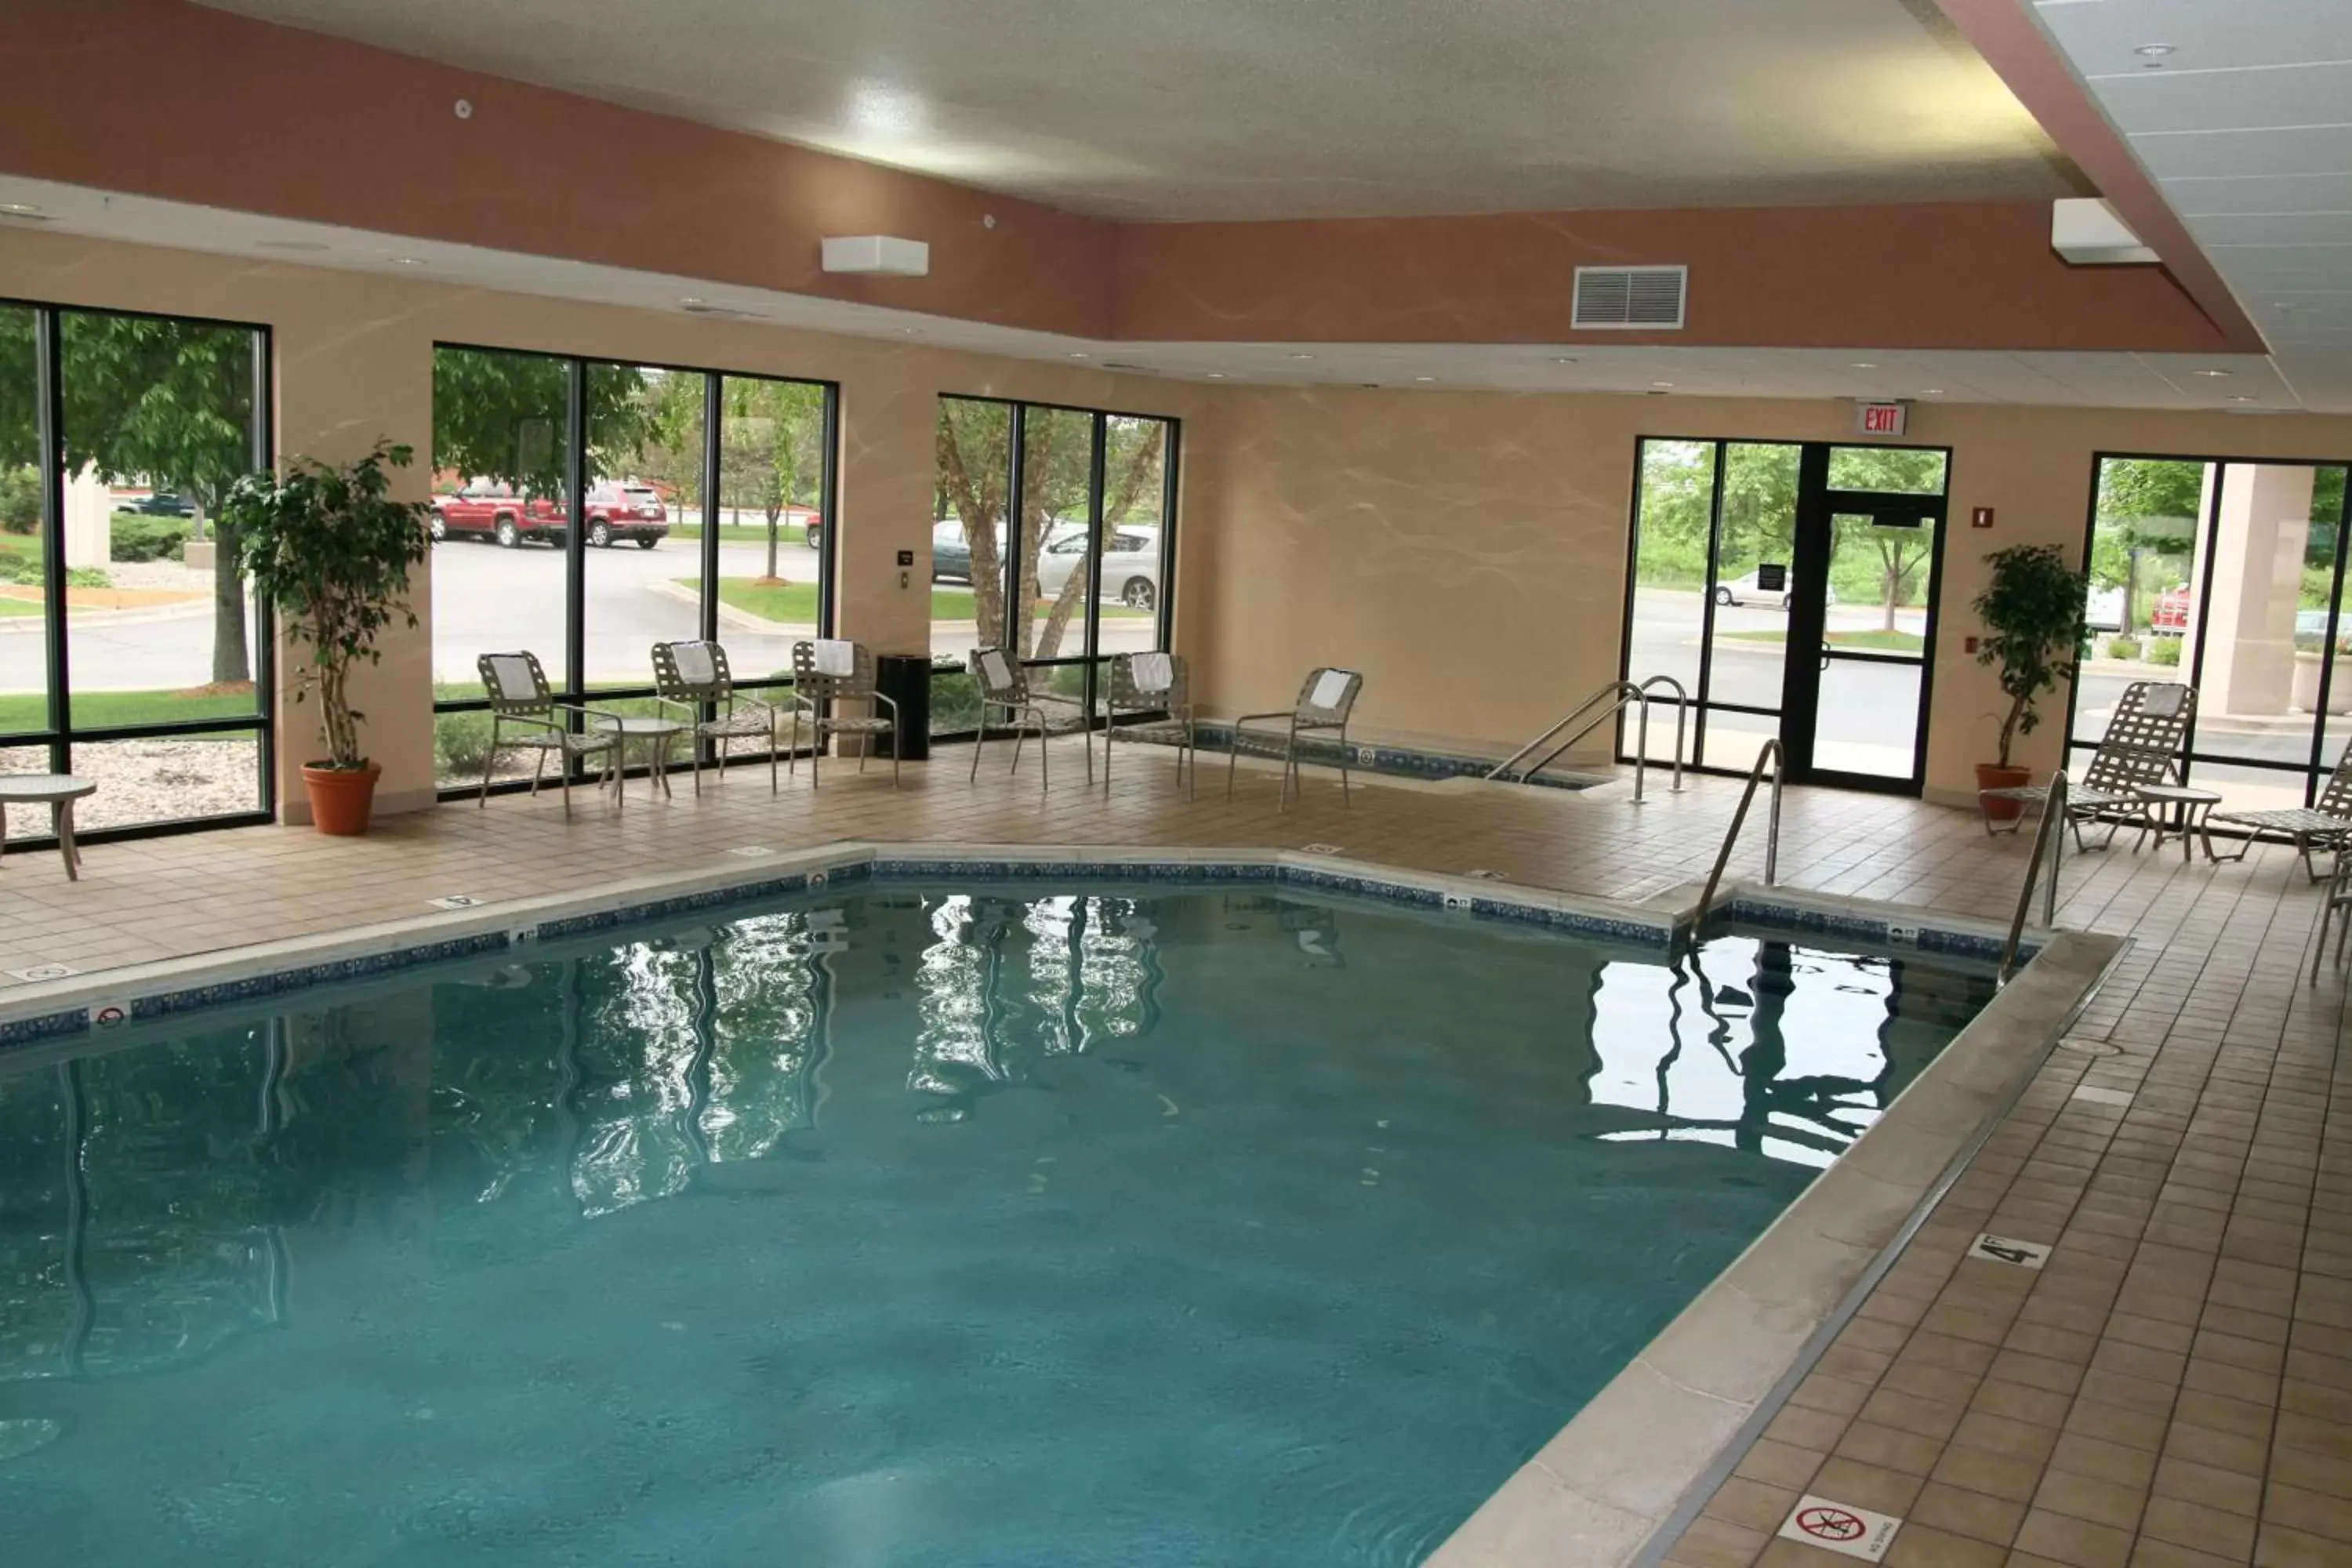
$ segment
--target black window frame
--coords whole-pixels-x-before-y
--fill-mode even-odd
[[[1008,408],[1005,546],[1000,569],[1004,574],[1003,601],[1009,608],[1000,633],[1001,649],[1028,670],[1084,667],[1079,700],[1086,731],[1101,728],[1101,581],[1108,422],[1113,419],[1149,421],[1164,426],[1157,595],[1154,607],[1153,648],[1163,652],[1171,648],[1182,423],[1179,416],[1139,410],[941,391],[939,400],[995,405]],[[1087,515],[1091,537],[1087,567],[1089,581],[1080,652],[1045,658],[1020,658],[1011,638],[1019,620],[1013,607],[1020,598],[1017,576],[1022,557],[1021,520],[1024,510],[1026,416],[1033,410],[1086,416],[1091,422]],[[966,729],[932,731],[931,743],[974,743],[995,732],[986,731],[983,722]],[[965,664],[942,661],[933,653],[933,679],[968,673]],[[1148,714],[1129,721],[1148,721]]]
[[[46,748],[51,773],[70,773],[73,748],[79,744],[241,732],[256,734],[257,805],[251,809],[75,830],[77,842],[97,844],[267,824],[276,821],[278,796],[277,629],[272,605],[259,593],[254,598],[254,644],[249,651],[256,703],[250,714],[129,725],[78,725],[72,720],[69,612],[64,541],[66,492],[62,319],[69,315],[170,321],[249,333],[253,342],[250,472],[273,472],[276,454],[273,330],[266,323],[187,313],[77,304],[0,295],[0,310],[28,310],[35,316],[37,465],[42,489],[40,534],[47,568],[43,574],[43,661],[48,722],[45,729],[0,735],[0,748]],[[47,823],[28,824],[24,831],[9,833],[0,853],[45,851],[57,842]]]
[[[2087,576],[2097,531],[2100,482],[2108,461],[2199,463],[2215,470],[2191,542],[2191,560],[2201,555],[2203,563],[2189,601],[2195,626],[2182,629],[2184,638],[2195,633],[2196,660],[2179,678],[2200,690],[2206,651],[2221,515],[2231,467],[2338,468],[2347,472],[2347,488],[2338,516],[2335,570],[2324,647],[2352,633],[2352,615],[2342,608],[2352,548],[2352,458],[2226,456],[2209,453],[2097,449],[2093,451],[2079,563]],[[2193,713],[2183,738],[2180,758],[2183,784],[2194,788],[2196,764],[2305,775],[2304,806],[2313,805],[2333,768],[2325,757],[2331,738],[2352,746],[2352,723],[2338,736],[2326,721],[2337,658],[2323,658],[2309,755],[2302,764],[2199,751],[2197,718]],[[2097,749],[2101,736],[2077,737],[2080,679],[2067,681],[2062,765],[2071,768],[2080,752],[2084,761]],[[2221,834],[2284,842],[2286,836],[2221,826]],[[2085,639],[2098,636],[2084,626]]]
[[[701,585],[697,635],[709,641],[720,639],[718,597],[723,393],[727,381],[746,380],[814,386],[824,395],[820,444],[818,637],[833,636],[837,608],[838,506],[842,393],[840,384],[831,379],[633,358],[595,356],[437,338],[432,348],[551,360],[566,364],[565,489],[583,515],[587,486],[586,381],[591,369],[645,370],[704,377],[701,538],[697,564]],[[555,701],[565,703],[641,700],[658,695],[650,679],[640,686],[588,688],[585,678],[586,530],[569,524],[564,531],[565,659],[562,681],[550,683]],[[448,713],[488,712],[490,704],[486,695],[433,701],[435,719]],[[735,689],[748,692],[787,690],[795,683],[789,675],[737,680]],[[436,793],[444,800],[478,795],[483,786],[477,781],[440,783]],[[763,764],[767,754],[731,750],[725,758],[730,765]],[[526,791],[530,779],[493,780],[490,793]],[[693,767],[691,755],[670,762],[670,772]],[[640,763],[624,770],[632,776],[644,774],[651,764]],[[778,755],[807,755],[812,746],[805,743],[795,752],[781,749]],[[703,765],[718,763],[719,752],[706,750]]]

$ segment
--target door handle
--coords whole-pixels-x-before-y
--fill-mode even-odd
[[[1825,671],[1830,668],[1832,659],[1831,647],[1824,639],[1822,649],[1820,667],[1821,670]]]

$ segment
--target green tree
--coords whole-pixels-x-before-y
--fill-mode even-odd
[[[530,498],[564,501],[569,458],[567,434],[570,391],[569,360],[540,354],[441,347],[434,351],[433,463],[436,475],[488,479],[516,487]],[[647,395],[647,375],[635,366],[597,365],[585,377],[586,479],[592,483],[660,437],[660,405]]]
[[[814,503],[822,480],[824,389],[812,384],[730,376],[723,382],[719,454],[722,504],[728,508],[760,511],[766,524],[766,580],[780,581],[779,552],[783,520],[792,505]]]
[[[247,329],[172,319],[67,310],[59,314],[63,462],[68,474],[91,465],[108,483],[141,481],[184,495],[195,509],[194,533],[200,538],[231,483],[255,469],[257,334]],[[243,583],[234,538],[218,536],[215,560],[215,625],[211,679],[220,685],[251,680]],[[37,464],[37,378],[23,374],[0,375],[0,465]],[[0,364],[34,366],[36,313],[28,310],[0,310]]]

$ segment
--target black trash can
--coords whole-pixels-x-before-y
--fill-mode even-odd
[[[897,704],[900,740],[899,760],[924,761],[929,757],[931,662],[929,656],[882,655],[877,658],[877,685],[878,691]]]

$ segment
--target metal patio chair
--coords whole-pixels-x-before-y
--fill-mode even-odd
[[[1304,796],[1298,748],[1301,736],[1319,731],[1336,731],[1339,742],[1339,764],[1345,805],[1349,796],[1349,770],[1346,731],[1353,705],[1360,690],[1363,678],[1356,672],[1327,667],[1309,671],[1292,710],[1244,715],[1234,721],[1228,768],[1228,800],[1232,797],[1237,763],[1245,743],[1255,738],[1273,739],[1271,731],[1263,730],[1254,738],[1246,727],[1276,721],[1287,721],[1282,738],[1283,785],[1278,809],[1286,807],[1294,783]]]
[[[2323,897],[2322,916],[2315,944],[2311,983],[2316,984],[2323,966],[2330,926],[2340,918],[2343,923],[2337,927],[2336,962],[2340,968],[2346,958],[2346,938],[2352,933],[2352,842],[2340,842],[2335,851],[2335,862]]]
[[[558,755],[565,816],[570,817],[569,786],[572,760],[598,756],[605,763],[599,787],[617,778],[622,738],[616,733],[584,729],[586,719],[608,717],[595,709],[555,701],[540,660],[530,651],[480,655],[477,667],[489,700],[492,726],[478,805],[485,805],[497,758],[502,746],[530,747],[538,752],[530,793],[537,795],[550,752]],[[570,715],[584,721],[582,731],[572,729]],[[502,738],[509,726],[520,732],[509,738]]]
[[[1107,791],[1110,781],[1113,742],[1143,742],[1175,745],[1179,779],[1187,783],[1188,795],[1197,793],[1196,718],[1189,695],[1189,672],[1185,658],[1172,654],[1145,653],[1118,655],[1109,664],[1104,705],[1106,717],[1104,781]],[[1121,724],[1122,713],[1139,721]]]
[[[1049,729],[1043,708],[1032,693],[1024,668],[998,647],[972,648],[969,657],[970,669],[981,691],[982,706],[980,726],[974,740],[971,778],[976,783],[991,710],[1003,710],[1008,725],[1014,731],[1015,743],[1010,772],[1017,773],[1023,745],[1033,729],[1039,742],[1041,787],[1049,787],[1048,746]],[[1086,745],[1089,781],[1092,774],[1091,741]]]
[[[2238,853],[2216,860],[2242,861],[2253,845],[2255,830],[2289,834],[2313,883],[2330,879],[2330,874],[2320,870],[2315,856],[2352,846],[2352,742],[2348,742],[2314,806],[2212,813],[2207,819],[2209,847],[2212,824],[2227,824],[2250,829]]]
[[[2199,700],[2196,689],[2179,682],[2141,682],[2129,685],[2119,699],[2109,725],[2079,784],[2071,784],[2064,805],[2079,849],[2089,849],[2084,832],[2084,822],[2105,820],[2108,830],[2098,847],[2109,847],[2127,811],[2140,821],[2137,787],[2146,784],[2179,784],[2181,781],[2179,752]],[[2046,805],[2049,791],[2045,784],[1979,791],[1979,800],[2009,800]],[[2004,829],[1985,816],[1988,834],[2016,833],[2023,821],[2022,814]]]
[[[864,773],[875,736],[888,735],[893,742],[893,787],[898,787],[900,757],[903,752],[898,705],[877,689],[875,657],[864,644],[840,639],[798,641],[792,647],[796,694],[802,704],[793,710],[793,749],[797,753],[800,725],[804,712],[815,736],[811,754],[813,788],[819,783],[820,762],[828,735],[861,736],[858,772]],[[865,703],[866,712],[845,715],[840,705],[845,702]]]
[[[683,710],[694,742],[692,755],[695,792],[698,795],[702,742],[714,741],[717,769],[722,781],[731,739],[764,737],[768,740],[772,794],[779,789],[777,760],[786,709],[774,703],[738,693],[733,688],[730,665],[723,647],[713,640],[658,642],[652,646],[657,700],[663,708]],[[793,711],[801,705],[795,695]]]

